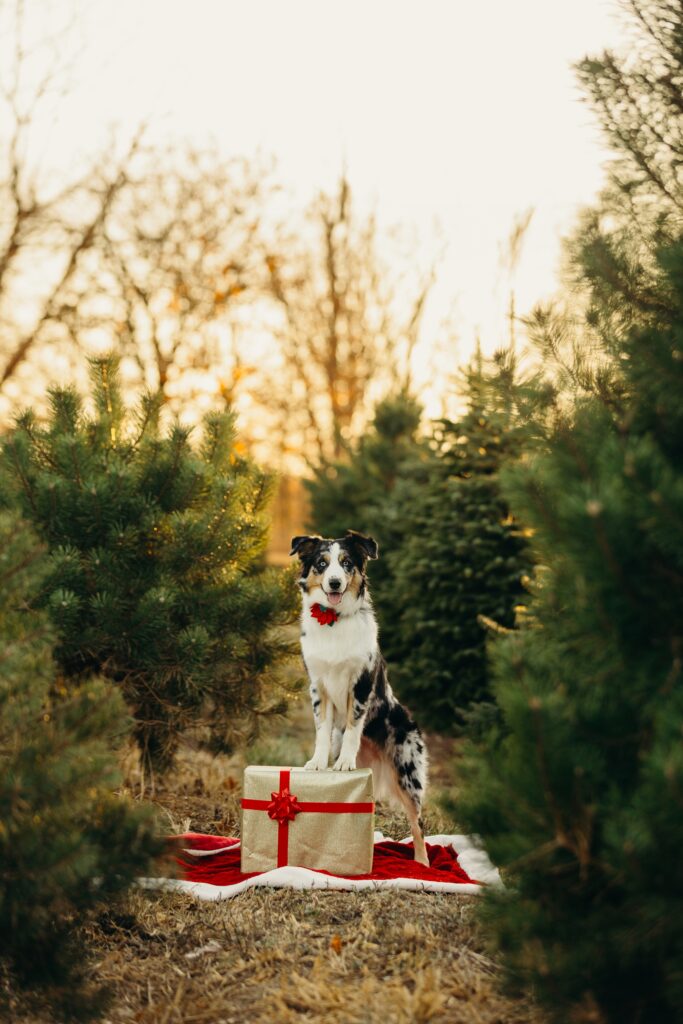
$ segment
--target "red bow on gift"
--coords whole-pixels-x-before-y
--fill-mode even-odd
[[[280,792],[271,792],[271,802],[267,807],[268,816],[273,820],[283,823],[286,821],[293,821],[295,817],[302,809],[298,803],[297,798],[291,794],[289,788],[281,788]]]

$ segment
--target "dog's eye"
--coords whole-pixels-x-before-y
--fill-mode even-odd
[[[317,571],[321,572],[325,570],[327,566],[327,563],[325,559],[321,559],[317,564],[316,569],[317,567]]]
[[[342,566],[345,571],[349,572],[353,569],[353,565],[351,561],[347,559],[346,559],[341,562]]]

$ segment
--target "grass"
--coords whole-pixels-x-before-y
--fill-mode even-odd
[[[185,895],[135,891],[94,918],[87,929],[87,946],[93,951],[93,976],[110,989],[113,998],[102,1020],[115,1024],[291,1024],[298,1022],[345,1024],[541,1024],[542,1016],[530,1001],[511,1000],[500,992],[498,967],[486,952],[484,939],[474,917],[476,897],[390,891],[346,893],[254,889],[224,903],[200,903]],[[170,833],[190,830],[229,835],[238,834],[241,771],[245,763],[302,764],[312,740],[309,710],[301,700],[291,716],[239,758],[215,757],[184,747],[171,779],[157,782],[155,800]],[[431,742],[433,789],[425,814],[428,833],[459,831],[437,806],[438,788],[448,782],[453,743],[435,739]],[[386,835],[400,838],[407,834],[405,819],[379,812],[376,826]],[[39,1024],[48,1017],[21,1015],[21,1005],[15,1002],[13,1018],[18,1024]],[[132,760],[128,765],[128,785],[133,793],[140,782]]]

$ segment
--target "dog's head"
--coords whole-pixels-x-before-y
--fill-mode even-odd
[[[365,570],[368,559],[378,558],[378,544],[373,538],[348,529],[344,538],[328,539],[317,536],[299,536],[292,539],[290,555],[298,555],[302,569],[300,583],[303,592],[313,600],[327,607],[339,608],[353,603],[363,594],[366,582]]]

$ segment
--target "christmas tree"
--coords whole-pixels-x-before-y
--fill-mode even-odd
[[[135,733],[145,768],[163,770],[171,764],[181,733],[201,720],[210,726],[211,744],[222,747],[253,729],[258,715],[282,704],[264,692],[280,659],[290,647],[276,627],[294,615],[295,594],[287,575],[262,568],[271,480],[238,451],[230,414],[207,415],[199,444],[191,444],[191,430],[174,421],[162,432],[159,395],[145,395],[135,416],[127,412],[121,397],[116,358],[91,360],[94,412],[88,415],[81,397],[71,388],[51,389],[51,417],[43,426],[30,410],[21,416],[2,450],[20,508],[49,547],[51,566],[38,603],[47,609],[59,635],[55,656],[69,687],[96,672],[118,685],[135,719]]]
[[[645,1024],[683,1020],[683,872],[680,855],[683,778],[683,689],[681,685],[681,609],[683,605],[683,235],[680,166],[683,11],[669,0],[631,0],[627,6],[641,32],[624,58],[611,53],[581,62],[578,70],[617,153],[599,206],[585,212],[568,246],[568,264],[579,302],[571,317],[538,308],[528,322],[539,345],[551,395],[535,452],[506,473],[503,482],[512,507],[534,530],[533,544],[541,564],[527,625],[492,645],[495,690],[504,721],[479,747],[472,743],[461,765],[457,809],[461,822],[481,833],[494,859],[508,871],[509,891],[489,894],[484,908],[515,987],[532,986],[557,1020]]]
[[[136,876],[149,872],[150,858],[162,849],[148,810],[113,793],[118,777],[113,747],[126,737],[130,723],[120,694],[102,681],[91,678],[67,688],[52,659],[53,631],[46,613],[29,607],[47,569],[44,555],[29,527],[5,508],[0,514],[0,634],[3,655],[0,661],[0,956],[12,979],[39,991],[70,1015],[86,1014],[98,1006],[99,994],[86,983],[81,924],[91,907],[125,889]]]
[[[530,625],[492,645],[496,693],[506,727],[469,752],[459,772],[466,781],[457,798],[459,820],[482,835],[495,862],[509,869],[510,892],[490,895],[488,918],[518,986],[532,985],[554,1011],[555,1018],[641,1024],[683,1019],[683,928],[680,795],[683,788],[683,690],[681,686],[681,613],[683,594],[683,241],[659,253],[663,295],[671,307],[671,320],[634,330],[620,343],[623,398],[616,407],[587,396],[558,418],[542,453],[508,471],[506,485],[512,506],[534,529],[534,548],[545,570],[539,575]]]
[[[526,595],[524,582],[532,564],[523,532],[512,518],[497,481],[500,467],[517,449],[516,434],[510,431],[507,414],[487,380],[479,355],[463,376],[468,411],[457,421],[442,420],[435,426],[432,458],[413,472],[408,472],[395,489],[387,518],[400,521],[401,542],[387,553],[391,586],[384,589],[380,605],[383,645],[400,696],[420,710],[420,722],[439,731],[453,729],[460,711],[471,703],[484,701],[489,697],[488,672],[485,654],[486,622],[491,628],[506,629],[515,626],[515,609]]]
[[[385,398],[378,404],[368,431],[351,451],[349,458],[324,465],[305,484],[310,500],[310,514],[309,529],[324,536],[341,537],[350,528],[372,536],[378,541],[381,557],[368,565],[368,574],[381,623],[383,614],[383,598],[391,586],[389,564],[386,554],[398,545],[402,532],[400,518],[392,516],[389,507],[393,490],[410,465],[410,472],[414,476],[420,463],[430,455],[427,445],[418,435],[422,409],[418,402],[405,391]]]
[[[498,467],[518,449],[517,435],[510,427],[504,388],[489,385],[480,354],[463,377],[468,410],[458,422],[443,420],[433,424],[431,438],[417,437],[421,408],[405,394],[380,402],[371,429],[347,462],[334,463],[308,482],[312,511],[312,528],[325,535],[340,535],[350,525],[374,536],[380,543],[380,557],[369,569],[373,601],[379,622],[383,650],[400,696],[420,708],[420,722],[436,730],[453,730],[462,709],[489,696],[485,653],[486,619],[492,628],[511,628],[515,621],[515,608],[525,596],[524,581],[531,564],[523,535],[510,515],[497,483]]]
[[[526,627],[494,644],[495,690],[504,721],[461,761],[457,812],[463,824],[479,831],[495,860],[508,871],[509,892],[487,894],[484,913],[516,987],[532,986],[557,1020],[650,1024],[683,1020],[683,870],[680,857],[683,778],[683,693],[681,673],[683,586],[683,246],[680,165],[683,12],[677,2],[630,2],[641,34],[625,59],[609,53],[582,61],[578,69],[617,153],[600,205],[584,214],[568,246],[567,264],[583,305],[570,317],[539,308],[528,320],[557,400],[550,402],[536,453],[507,472],[504,485],[513,509],[533,528],[533,543],[542,566]]]
[[[347,460],[331,462],[320,466],[316,475],[305,483],[310,499],[310,528],[326,536],[343,536],[348,527],[367,533],[382,529],[376,511],[394,487],[405,459],[414,453],[422,410],[418,402],[405,392],[385,399],[378,404],[368,430],[351,451]]]

